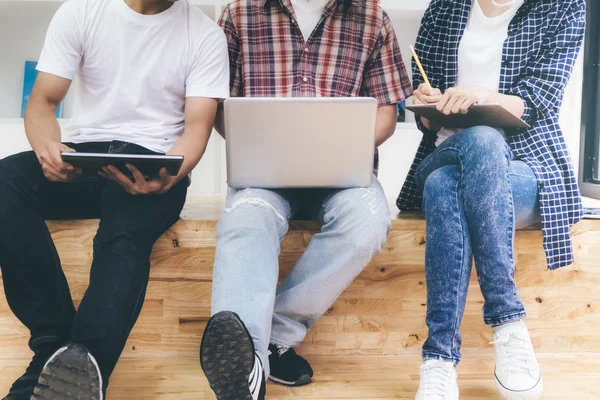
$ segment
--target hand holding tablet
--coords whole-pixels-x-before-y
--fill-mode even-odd
[[[126,166],[127,164],[135,166],[146,178],[155,178],[159,176],[159,171],[164,167],[170,176],[177,176],[184,160],[184,156],[156,155],[114,154],[94,153],[62,152],[61,155],[64,162],[87,171],[100,172],[105,167],[112,165],[127,175],[132,175]]]

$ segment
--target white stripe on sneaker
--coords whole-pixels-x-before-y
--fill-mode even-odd
[[[88,355],[91,361],[95,367],[99,378],[99,387],[100,391],[99,396],[100,394],[99,400],[103,400],[103,380],[101,371],[97,362],[93,355],[88,351]]]
[[[255,356],[255,360],[253,369],[250,375],[249,384],[250,389],[253,400],[258,400],[258,397],[261,391],[262,382],[264,369],[261,361],[257,354]]]

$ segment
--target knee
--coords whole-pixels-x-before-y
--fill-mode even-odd
[[[467,129],[460,133],[468,144],[467,146],[469,154],[478,156],[483,160],[497,159],[502,160],[506,160],[510,158],[510,149],[503,135],[497,129],[487,126],[479,126]]]
[[[19,181],[18,176],[18,170],[6,159],[1,161],[0,162],[0,226],[6,226],[8,220],[12,220],[16,211],[23,207],[24,203],[18,196],[19,191],[17,185]]]
[[[458,169],[452,166],[451,166],[438,169],[432,172],[427,178],[424,185],[423,196],[423,210],[427,216],[433,211],[437,210],[443,212],[449,202],[447,201],[449,194],[454,193],[453,189],[455,189],[458,179]]]
[[[129,265],[133,268],[145,268],[149,261],[154,243],[154,238],[150,238],[147,231],[140,227],[131,226],[127,229],[121,229],[113,227],[103,226],[103,220],[93,242],[93,250],[95,258],[108,259],[120,259],[122,265]]]
[[[29,198],[35,197],[36,193],[39,189],[40,181],[43,177],[39,163],[33,152],[26,152],[7,157],[7,158],[0,160],[0,211],[6,212],[9,205],[22,206],[24,202],[24,197]]]
[[[218,224],[217,232],[219,237],[236,232],[255,232],[266,233],[276,229],[282,236],[287,229],[289,211],[285,207],[282,202],[277,197],[278,195],[270,191],[259,189],[246,189],[234,197],[226,207]]]
[[[354,189],[343,192],[325,215],[325,225],[333,225],[335,230],[344,236],[349,245],[357,251],[371,254],[379,252],[384,244],[391,227],[391,222],[389,208],[385,195],[381,192],[370,188],[364,189]]]

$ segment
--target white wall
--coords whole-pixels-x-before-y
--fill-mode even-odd
[[[25,61],[37,61],[42,48],[47,28],[53,15],[57,9],[60,3],[50,2],[0,2],[0,81],[1,85],[0,106],[0,118],[15,118],[21,116],[21,104],[23,85],[24,65]],[[69,95],[64,103],[63,114],[66,117],[71,115],[71,99]]]

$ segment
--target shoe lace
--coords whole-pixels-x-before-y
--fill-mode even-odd
[[[277,349],[278,353],[280,357],[282,356],[290,350],[290,348],[279,345],[276,344],[275,346]]]
[[[529,338],[525,335],[519,332],[503,332],[497,336],[494,341],[489,343],[500,347],[502,352],[506,355],[501,366],[503,368],[508,368],[509,374],[521,372],[527,372],[532,374],[535,369],[534,357]]]
[[[450,368],[436,365],[422,367],[426,370],[423,376],[424,381],[423,383],[425,390],[427,400],[444,400],[451,377]]]

